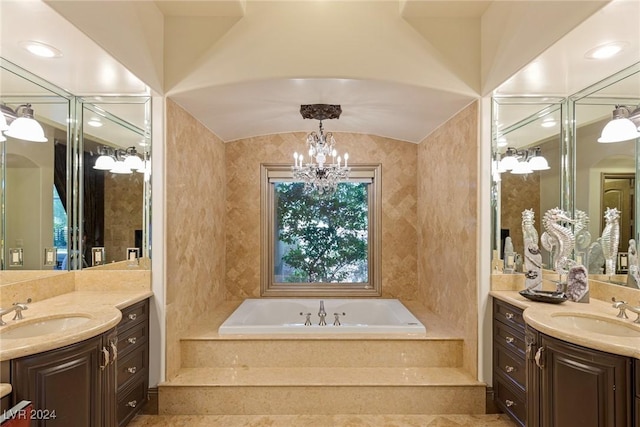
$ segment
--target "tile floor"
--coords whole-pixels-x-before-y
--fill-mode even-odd
[[[325,416],[315,415],[254,415],[250,416],[238,415],[173,415],[169,416],[153,415],[139,415],[132,420],[128,427],[268,427],[390,427],[515,427],[514,423],[510,421],[506,415],[493,414],[485,415],[329,415]]]

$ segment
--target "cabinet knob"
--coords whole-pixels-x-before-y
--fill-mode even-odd
[[[514,318],[514,314],[510,312],[506,312],[505,315],[506,319],[511,320]]]
[[[128,342],[131,344],[135,344],[137,340],[137,338],[135,337],[130,337],[129,339],[128,337]]]
[[[511,407],[515,405],[515,402],[511,400],[507,399],[505,400],[505,404],[507,407]]]
[[[131,320],[135,320],[137,318],[137,314],[136,313],[132,313],[128,315],[128,318]]]
[[[134,408],[137,406],[137,400],[131,400],[133,401],[129,401],[126,405],[127,406]]]
[[[509,336],[508,335],[505,339],[506,342],[510,344],[514,342],[514,338]]]
[[[505,371],[508,373],[510,373],[514,371],[515,369],[514,367],[507,365],[505,367]]]
[[[130,374],[135,374],[137,370],[138,369],[134,366],[132,367],[128,367],[127,370]]]

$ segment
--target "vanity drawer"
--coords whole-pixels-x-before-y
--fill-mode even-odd
[[[524,427],[526,417],[525,394],[523,391],[518,392],[514,391],[498,374],[494,378],[495,403],[499,408],[510,416],[519,426]]]
[[[494,343],[504,347],[512,351],[524,360],[525,354],[525,347],[524,334],[519,331],[499,322],[494,322],[493,327],[494,327],[493,336]]]
[[[117,346],[119,356],[124,356],[125,354],[146,343],[147,337],[147,323],[145,322],[138,325],[136,325],[124,331],[118,333],[118,341]]]
[[[118,391],[128,383],[135,381],[135,378],[146,375],[147,364],[148,359],[146,346],[130,353],[124,357],[118,359],[117,364],[117,383]]]
[[[143,378],[142,380],[134,384],[118,397],[117,406],[117,420],[119,426],[124,426],[129,422],[146,402],[147,397],[146,394],[146,384]]]
[[[516,384],[524,393],[526,381],[526,371],[524,361],[524,359],[518,357],[514,354],[501,346],[494,346],[494,370],[501,373]]]
[[[118,330],[122,331],[129,328],[136,324],[140,323],[144,321],[148,318],[148,299],[140,302],[126,308],[122,309],[122,319],[118,325]]]
[[[524,333],[524,321],[522,316],[523,310],[521,309],[494,298],[494,309],[493,313],[494,319],[505,324],[510,326]]]

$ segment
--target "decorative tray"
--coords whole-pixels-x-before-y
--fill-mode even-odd
[[[568,298],[564,292],[552,291],[548,291],[530,290],[526,289],[519,292],[522,296],[530,300],[538,302],[552,303],[556,304],[561,303],[567,300]]]

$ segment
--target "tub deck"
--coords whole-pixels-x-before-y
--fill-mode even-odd
[[[463,368],[464,334],[452,329],[450,325],[417,303],[402,302],[427,327],[424,334],[372,333],[245,335],[218,335],[218,326],[240,305],[239,301],[220,304],[181,337],[179,351],[180,369],[170,374],[167,381],[159,385],[159,412],[165,415],[208,415],[289,414],[326,415],[371,413],[378,414],[485,414],[486,385]]]
[[[298,333],[292,334],[262,334],[240,335],[228,334],[222,335],[218,334],[218,328],[233,312],[243,301],[227,301],[215,307],[207,316],[203,316],[189,331],[182,335],[182,339],[190,340],[235,339],[242,337],[250,337],[257,340],[262,339],[268,340],[281,339],[338,339],[342,338],[355,339],[404,339],[409,340],[430,338],[439,340],[446,339],[460,339],[464,334],[452,327],[450,323],[445,321],[415,301],[400,301],[426,328],[425,334],[374,333],[361,334],[357,333],[344,333],[334,334],[328,333],[307,335]]]

